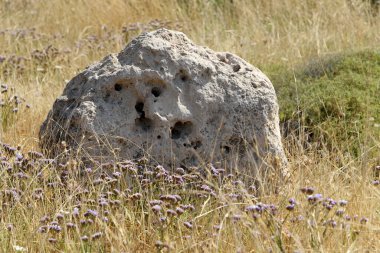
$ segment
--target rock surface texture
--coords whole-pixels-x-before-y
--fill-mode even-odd
[[[147,156],[165,166],[191,166],[209,162],[240,168],[244,167],[261,166],[268,156],[274,158],[282,164],[286,163],[279,129],[278,106],[274,88],[266,76],[259,70],[233,54],[215,52],[205,47],[197,46],[180,32],[161,29],[148,33],[144,33],[129,43],[127,47],[118,54],[111,54],[98,63],[90,66],[70,81],[59,98],[55,102],[40,130],[40,141],[42,149],[51,156],[59,156],[63,149],[61,142],[65,141],[70,148],[81,157],[104,161],[123,159],[132,159]]]

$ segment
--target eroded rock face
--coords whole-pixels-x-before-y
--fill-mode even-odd
[[[40,131],[40,142],[43,150],[51,156],[57,156],[63,151],[60,143],[64,141],[83,158],[89,158],[101,161],[138,158],[148,155],[162,165],[171,166],[190,166],[208,162],[220,163],[224,165],[245,167],[260,166],[263,158],[268,156],[275,157],[282,163],[286,163],[280,137],[277,100],[273,86],[266,76],[256,68],[235,55],[228,53],[217,53],[207,48],[195,45],[183,33],[161,29],[156,31],[143,34],[136,38],[120,53],[107,56],[101,61],[89,67],[69,82],[62,95],[56,101]]]

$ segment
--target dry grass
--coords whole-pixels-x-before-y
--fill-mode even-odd
[[[359,157],[350,157],[343,153],[331,153],[326,149],[304,149],[302,135],[284,139],[293,179],[281,190],[281,194],[268,193],[258,198],[237,180],[244,180],[243,176],[212,175],[201,177],[195,171],[184,177],[184,184],[170,183],[173,173],[165,172],[161,180],[153,180],[147,185],[142,180],[157,177],[158,170],[143,178],[133,177],[135,165],[126,170],[119,166],[110,165],[109,171],[122,173],[122,177],[114,175],[98,180],[99,173],[79,175],[75,161],[65,166],[46,165],[46,161],[27,159],[34,162],[28,170],[19,164],[12,151],[7,153],[4,148],[0,148],[0,157],[9,162],[0,164],[0,222],[0,252],[18,251],[13,247],[17,245],[31,252],[127,252],[163,250],[183,251],[260,252],[373,252],[380,251],[380,188],[372,183],[374,179],[373,167],[377,165],[376,157],[368,157],[365,152]],[[368,3],[358,0],[317,1],[233,0],[186,1],[176,0],[149,1],[145,0],[80,1],[2,0],[0,4],[0,81],[17,90],[7,92],[16,94],[26,101],[19,106],[18,113],[1,114],[0,140],[15,146],[20,145],[26,158],[28,149],[38,149],[38,130],[56,97],[60,94],[67,81],[86,66],[110,53],[120,51],[131,38],[143,30],[163,26],[184,31],[194,41],[219,51],[232,51],[255,65],[263,67],[286,63],[290,70],[312,57],[333,53],[375,48],[380,44],[380,17],[372,16]],[[334,206],[330,212],[319,202],[313,205],[299,189],[310,185],[325,197],[348,200],[347,206]],[[155,214],[148,201],[159,198],[163,194],[179,194],[183,199],[163,207],[162,215]],[[187,210],[184,214],[160,221],[167,209],[174,209],[180,205],[193,204],[196,210]],[[277,214],[273,214],[270,207],[266,210],[247,211],[246,208],[260,202],[277,205]],[[54,232],[54,227],[47,233],[37,233],[40,226],[58,220],[62,231]],[[90,224],[79,224],[87,209],[96,209],[99,213]],[[379,136],[373,136],[376,146],[363,146],[363,151],[380,149]],[[297,204],[294,211],[286,210],[288,198],[296,198]],[[97,232],[103,233],[99,239],[79,240],[82,235],[90,236]],[[70,215],[77,204],[81,205],[80,218]],[[116,207],[100,207],[97,202],[102,198]],[[70,222],[78,224],[71,232],[64,227]],[[342,217],[335,215],[337,209],[345,210]],[[44,215],[50,216],[50,221],[39,222]],[[59,212],[65,217],[61,220],[55,217]],[[191,222],[192,228],[187,228],[183,222]],[[109,211],[108,222],[103,219],[106,215],[105,211]],[[11,122],[5,129],[4,120]],[[55,238],[58,242],[49,242],[49,238]],[[153,18],[161,21],[149,23]],[[32,108],[25,108],[27,102]]]

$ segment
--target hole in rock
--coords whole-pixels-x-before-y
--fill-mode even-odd
[[[118,83],[117,82],[114,86],[114,89],[117,91],[121,91],[122,89],[122,85]]]
[[[135,106],[135,108],[140,117],[145,117],[145,112],[143,111],[144,105],[144,103],[142,102],[137,102]]]
[[[199,141],[193,142],[191,143],[193,147],[194,150],[197,150],[200,146],[201,148],[202,144],[201,141],[197,140]]]
[[[180,70],[179,72],[179,76],[182,81],[185,82],[189,80],[189,76],[188,75],[184,70]]]
[[[151,129],[153,124],[153,122],[151,119],[145,118],[145,113],[143,109],[144,107],[144,103],[142,102],[137,102],[135,106],[135,108],[139,116],[140,117],[136,119],[135,122],[137,126],[138,127],[144,131],[147,131]]]
[[[151,91],[151,92],[155,97],[159,97],[161,94],[161,89],[158,87],[153,87]]]
[[[158,134],[157,139],[161,139],[161,135],[159,135]]]
[[[232,66],[234,72],[238,72],[241,68],[242,67],[238,64],[236,64]]]
[[[231,150],[232,149],[228,146],[223,146],[222,149],[225,154],[229,154]]]
[[[189,121],[185,122],[177,122],[171,130],[171,137],[172,139],[176,139],[185,138],[191,134],[193,129],[193,124]]]
[[[182,81],[184,82],[188,80],[188,77],[186,75],[182,75],[181,78]]]

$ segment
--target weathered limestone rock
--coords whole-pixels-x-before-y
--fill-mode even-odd
[[[277,100],[274,88],[266,76],[256,68],[235,55],[228,53],[217,53],[205,47],[197,46],[182,33],[163,29],[140,35],[118,54],[111,54],[98,63],[92,65],[71,80],[55,103],[40,131],[40,141],[44,152],[51,156],[58,156],[62,150],[61,142],[65,141],[69,147],[83,158],[105,161],[109,160],[130,159],[148,156],[162,165],[171,166],[190,166],[208,162],[220,163],[227,166],[254,167],[262,165],[263,159],[269,156],[282,164],[286,163],[280,137]]]

